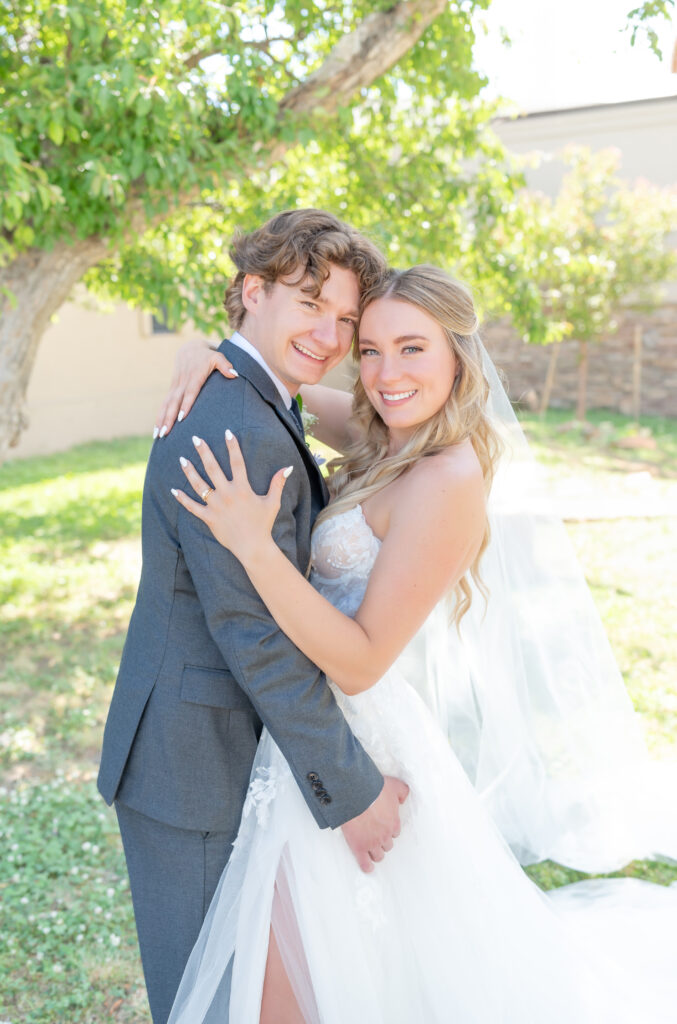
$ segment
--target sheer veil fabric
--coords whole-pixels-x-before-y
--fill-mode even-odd
[[[487,603],[475,587],[471,609],[462,621],[460,636],[454,628],[448,631],[448,664],[427,687],[429,702],[481,798],[519,860],[525,865],[548,858],[587,872],[608,872],[638,857],[677,858],[676,765],[650,763],[638,721],[565,528],[552,505],[540,467],[536,464],[492,361],[484,351],[484,372],[490,384],[489,414],[505,446],[489,501],[491,541],[479,569],[490,596]],[[445,664],[441,655],[433,659],[437,667]]]
[[[413,1024],[666,1024],[677,1021],[677,886],[667,888],[631,879],[592,880],[544,894],[519,866],[546,857],[589,871],[612,870],[634,857],[677,852],[674,802],[666,789],[656,789],[638,725],[564,528],[547,507],[535,464],[488,356],[492,416],[507,445],[490,501],[492,540],[481,566],[490,601],[477,594],[458,634],[446,600],[439,604],[395,663],[370,690],[351,698],[330,684],[351,728],[383,773],[398,776],[411,786],[395,848],[371,875],[361,873],[340,831],[319,830],[280,750],[264,728],[254,764],[238,836],[182,979],[168,1024],[258,1024],[271,926],[305,1021],[309,1024]],[[381,547],[359,505],[324,520],[313,533],[311,582],[344,614],[356,614]]]

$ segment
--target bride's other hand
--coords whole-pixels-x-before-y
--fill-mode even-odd
[[[248,480],[245,463],[237,440],[228,429],[225,434],[232,479],[228,479],[205,441],[194,436],[193,441],[211,484],[200,475],[190,461],[182,456],[180,460],[181,466],[193,490],[205,504],[199,503],[180,490],[172,489],[172,493],[179,503],[208,526],[216,539],[233,553],[246,568],[257,558],[265,557],[266,542],[272,543],[272,528],[280,508],[282,492],[286,481],[292,470],[292,466],[280,470],[273,475],[267,495],[256,495]]]
[[[401,780],[387,775],[384,779],[384,785],[377,799],[360,815],[341,826],[345,838],[362,871],[369,873],[374,869],[374,865],[384,859],[385,855],[393,848],[393,840],[399,836],[401,827],[399,809],[408,797],[409,786]]]
[[[181,422],[188,413],[207,378],[214,370],[218,370],[224,376],[229,379],[237,377],[237,372],[223,354],[211,348],[206,342],[199,340],[185,342],[178,350],[175,361],[174,372],[169,391],[159,412],[153,431],[153,438],[163,438],[171,429],[175,421]]]

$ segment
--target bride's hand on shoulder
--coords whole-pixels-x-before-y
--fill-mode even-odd
[[[227,379],[238,377],[237,372],[223,354],[212,348],[205,341],[193,340],[185,343],[178,349],[175,360],[174,372],[169,391],[160,409],[153,431],[153,438],[166,436],[176,421],[181,422],[187,415],[202,387],[211,373],[216,369]]]
[[[202,477],[190,460],[182,456],[180,460],[181,466],[193,491],[201,498],[202,504],[187,495],[184,491],[172,488],[172,494],[181,505],[207,525],[216,539],[233,553],[246,568],[258,558],[265,557],[268,543],[272,543],[272,529],[280,507],[283,488],[293,466],[282,468],[273,475],[267,494],[258,496],[252,489],[247,476],[246,467],[239,444],[233,433],[227,430],[225,436],[232,479],[228,479],[205,440],[193,436],[193,443],[211,484]]]

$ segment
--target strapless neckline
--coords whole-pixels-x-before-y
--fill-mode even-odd
[[[367,519],[362,505],[361,503],[357,503],[353,508],[357,509],[359,512],[362,520],[376,542],[380,545],[384,542],[375,534],[373,529]],[[345,511],[348,512],[353,511],[350,509]]]

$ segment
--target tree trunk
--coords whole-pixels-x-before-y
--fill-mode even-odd
[[[544,415],[549,406],[551,395],[553,388],[555,377],[556,366],[561,344],[560,342],[556,342],[551,345],[550,357],[539,410],[540,415]]]
[[[27,387],[41,337],[52,316],[65,300],[78,280],[105,255],[106,247],[100,239],[92,238],[69,245],[60,242],[51,251],[29,250],[0,270],[0,292],[2,303],[0,322],[0,463],[6,458],[9,448],[17,444],[21,433],[27,424],[25,401]]]
[[[640,324],[636,324],[634,330],[632,385],[632,416],[635,421],[639,422],[641,407],[641,385],[642,363],[642,353],[643,339],[642,328]]]
[[[579,348],[578,379],[578,390],[576,412],[576,420],[585,422],[587,409],[587,390],[588,368],[588,341],[579,341]]]

